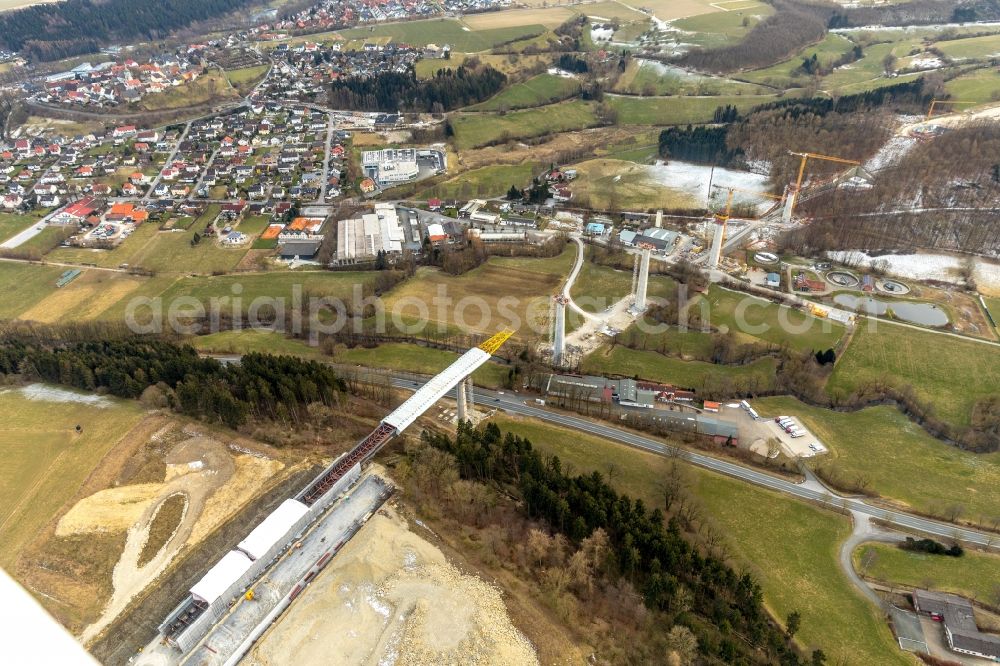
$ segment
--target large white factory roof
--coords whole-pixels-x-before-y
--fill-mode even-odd
[[[306,505],[294,499],[286,499],[269,515],[242,541],[238,545],[238,549],[248,555],[251,559],[256,560],[265,555],[269,549],[285,536],[291,527],[304,515],[309,511]]]
[[[374,256],[380,251],[392,254],[401,253],[404,233],[394,206],[390,204],[377,204],[373,213],[365,213],[358,218],[343,220],[338,223],[338,258],[349,259]]]
[[[189,590],[192,596],[209,604],[213,603],[250,568],[252,562],[244,553],[237,551],[230,551],[206,573],[204,577]]]
[[[382,421],[396,429],[400,433],[433,404],[446,395],[448,391],[460,381],[490,359],[491,355],[487,352],[477,347],[466,352],[450,366],[425,384],[395,410]]]

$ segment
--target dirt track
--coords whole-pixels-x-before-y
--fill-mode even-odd
[[[113,621],[104,632],[90,647],[90,652],[106,666],[124,665],[136,652],[156,635],[158,624],[181,599],[189,588],[226,552],[233,549],[246,535],[246,526],[258,523],[284,500],[317,474],[320,468],[315,466],[294,473],[252,503],[205,539],[196,549],[192,550],[169,570],[155,585],[150,585],[132,601],[130,606]]]

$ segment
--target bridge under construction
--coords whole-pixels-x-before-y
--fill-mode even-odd
[[[356,516],[342,538],[325,539],[309,553],[316,557],[314,566],[300,579],[290,580],[288,571],[277,571],[289,559],[284,557],[293,544],[308,543],[312,534],[321,530],[330,508],[336,514],[338,501],[361,477],[361,468],[389,441],[400,434],[439,400],[456,388],[459,419],[467,418],[472,373],[488,361],[513,334],[513,330],[504,330],[466,352],[447,368],[427,382],[381,421],[378,426],[351,450],[334,461],[293,498],[287,499],[206,573],[159,626],[160,641],[177,650],[173,653],[179,661],[185,661],[218,624],[231,621],[242,596],[253,600],[255,583],[269,576],[285,580],[288,591],[267,600],[274,607],[259,625],[243,621],[236,637],[231,626],[226,627],[227,644],[231,644],[232,652],[222,659],[219,649],[199,650],[198,660],[234,664],[245,655],[259,635],[294,599],[389,495],[391,487],[380,492],[360,509],[368,515]]]

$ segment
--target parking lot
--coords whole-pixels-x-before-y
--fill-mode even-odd
[[[788,415],[796,427],[804,434],[793,438],[774,418],[762,417],[755,419],[737,403],[729,403],[721,407],[717,417],[722,420],[736,423],[740,430],[740,444],[764,456],[769,454],[768,441],[773,438],[780,443],[781,453],[790,458],[808,458],[827,453],[827,449],[817,437],[794,415]]]

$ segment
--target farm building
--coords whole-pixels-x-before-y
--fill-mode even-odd
[[[918,612],[928,615],[942,623],[949,648],[955,652],[1000,662],[1000,636],[986,634],[980,631],[976,623],[972,604],[965,598],[955,595],[918,589],[913,592],[913,603]]]
[[[322,241],[313,239],[306,240],[294,240],[280,243],[278,254],[279,258],[284,259],[312,260],[317,254]]]

